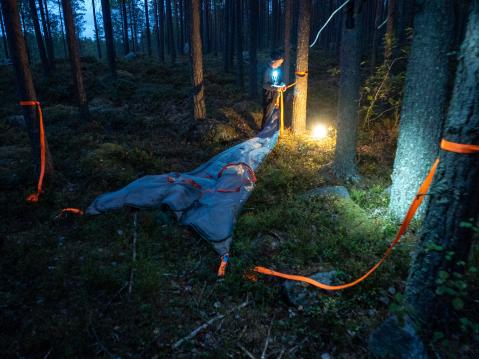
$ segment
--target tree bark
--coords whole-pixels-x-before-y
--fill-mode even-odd
[[[200,0],[191,0],[191,32],[190,30],[191,55],[190,55],[192,67],[193,98],[194,116],[195,120],[202,120],[206,118],[206,111],[204,93],[203,65],[202,54],[202,47],[200,23]]]
[[[418,187],[425,176],[438,151],[439,141],[444,123],[445,111],[447,104],[447,85],[449,77],[448,60],[447,54],[450,48],[453,34],[452,30],[453,20],[451,11],[452,3],[447,0],[435,1],[417,0],[419,6],[414,21],[414,32],[412,46],[406,73],[406,80],[401,115],[397,150],[392,177],[392,186],[389,210],[393,217],[399,219],[403,218]],[[419,215],[424,215],[424,209],[419,209]]]
[[[1,0],[1,4],[4,17],[5,25],[12,63],[16,78],[16,82],[20,101],[38,101],[33,82],[32,76],[29,68],[26,48],[20,27],[20,22],[18,9],[16,0]],[[38,113],[35,106],[22,106],[23,114],[27,131],[31,145],[35,176],[38,177],[40,173],[40,134]],[[45,176],[50,176],[53,171],[53,166],[47,143],[45,140],[46,156]]]
[[[284,69],[283,74],[284,72],[283,78],[285,83],[288,84],[290,79],[291,69],[291,37],[292,15],[292,0],[285,0],[284,29],[284,62],[283,67]]]
[[[80,115],[84,119],[88,119],[88,109],[87,98],[83,81],[80,59],[80,54],[77,39],[75,33],[75,29],[71,4],[71,0],[62,0],[63,9],[67,39],[70,61],[72,69],[73,82],[76,92]]]
[[[37,11],[36,7],[35,0],[29,0],[30,11],[32,18],[37,45],[44,73],[50,75],[51,70],[44,44],[43,39],[40,28]]]
[[[102,58],[100,42],[99,35],[98,27],[97,23],[95,6],[95,2],[96,1],[92,0],[92,6],[94,25],[95,37],[96,41],[97,51],[98,56],[100,59]]]
[[[237,86],[243,89],[244,87],[244,74],[243,53],[243,30],[242,32],[243,27],[242,22],[243,24],[242,7],[242,0],[235,0],[236,12],[235,20],[236,36],[236,48],[237,70]]]
[[[43,0],[38,0],[42,26],[43,30],[43,34],[46,46],[48,60],[50,65],[50,69],[52,69],[53,70],[55,66],[54,61],[54,53],[52,40],[49,33],[46,19],[45,12],[43,4]]]
[[[249,28],[249,76],[249,94],[251,98],[256,98],[258,94],[258,84],[257,61],[258,35],[258,16],[259,4],[258,0],[249,0],[249,21],[250,19]]]
[[[452,316],[448,315],[451,311],[450,304],[452,297],[438,295],[438,276],[441,271],[446,272],[449,278],[454,278],[454,273],[462,274],[468,259],[474,233],[471,227],[462,226],[463,222],[476,223],[479,211],[479,156],[443,151],[439,154],[441,158],[430,192],[430,202],[422,227],[406,287],[406,303],[412,310],[412,316],[423,329],[433,324],[435,320],[442,321],[442,325],[447,325]],[[479,0],[473,0],[464,41],[461,48],[452,98],[447,117],[443,138],[456,143],[479,145],[479,60]],[[446,258],[447,253],[454,253],[451,259]],[[431,250],[432,246],[442,250]],[[442,29],[435,29],[437,33]]]
[[[0,25],[2,33],[2,37],[4,49],[5,58],[8,59],[9,57],[8,47],[7,42],[6,33],[3,20],[4,15],[3,14],[3,10],[2,13],[0,15]]]
[[[106,39],[107,56],[109,65],[113,78],[116,78],[117,73],[116,70],[116,58],[113,37],[113,33],[111,17],[111,11],[110,7],[109,0],[101,0],[102,10],[102,15],[104,27],[105,41]]]
[[[359,180],[359,175],[356,164],[356,153],[358,118],[358,105],[360,85],[360,68],[361,48],[360,44],[361,32],[361,22],[360,13],[358,13],[358,5],[359,1],[351,1],[346,7],[346,11],[348,11],[353,18],[353,24],[348,24],[348,16],[343,16],[343,29],[341,38],[340,53],[340,75],[338,101],[337,135],[335,153],[332,170],[336,177],[347,181],[351,181],[355,182]]]
[[[64,53],[64,58],[66,59],[68,57],[66,41],[64,30],[64,26],[63,15],[61,7],[61,0],[58,0],[57,4],[58,6],[58,10],[59,14],[61,31],[62,37],[62,42]]]
[[[310,27],[310,18],[311,0],[299,0],[299,12],[298,35],[298,39],[296,59],[296,72],[308,72],[309,41]],[[296,85],[294,88],[293,107],[292,118],[292,131],[297,134],[302,134],[306,131],[307,108],[308,75],[304,76],[296,75]]]
[[[172,0],[166,0],[166,13],[167,29],[167,33],[168,45],[170,56],[171,62],[174,63],[176,62],[176,47],[174,39],[174,35],[173,31],[174,31],[173,25],[172,10],[171,1],[174,1]]]
[[[382,17],[383,1],[381,0],[376,0],[376,4],[375,17],[373,33],[371,52],[370,68],[370,72],[371,74],[375,71],[376,65],[377,54],[378,36],[380,32],[381,31],[376,28],[378,28],[381,22]]]
[[[123,43],[124,55],[126,55],[130,52],[129,47],[128,26],[127,12],[126,5],[126,0],[120,0],[120,9],[122,20],[122,25]]]
[[[223,55],[224,71],[229,73],[230,69],[229,56],[229,46],[231,46],[229,42],[230,22],[230,14],[231,0],[225,0],[224,10],[223,13],[224,17],[223,42],[224,42],[223,47]]]
[[[147,50],[148,56],[152,56],[151,39],[150,26],[149,15],[148,0],[145,0],[144,4],[145,8],[145,22],[147,46]],[[154,1],[156,0],[152,0]]]
[[[26,6],[24,1],[22,2],[20,2],[20,13],[22,26],[23,32],[23,36],[26,50],[28,58],[28,63],[31,64],[31,55],[30,50],[28,45],[28,41],[27,37],[28,33],[26,29],[25,18],[25,13],[24,6]]]
[[[159,1],[158,13],[159,11],[159,29],[160,47],[159,45],[160,58],[161,62],[165,62],[165,25],[164,4],[164,0],[156,0]]]

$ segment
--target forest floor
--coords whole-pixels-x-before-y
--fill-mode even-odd
[[[334,138],[317,141],[287,133],[259,169],[257,187],[245,206],[236,225],[229,266],[224,280],[215,276],[220,259],[209,244],[187,229],[178,226],[162,211],[139,211],[138,253],[132,294],[129,298],[125,285],[131,265],[132,212],[126,210],[94,217],[54,219],[62,207],[87,207],[98,194],[115,190],[144,175],[191,170],[220,151],[257,133],[261,117],[260,96],[253,101],[236,86],[234,74],[224,74],[221,61],[210,55],[206,59],[205,79],[208,121],[198,126],[191,119],[189,67],[186,58],[174,65],[162,65],[143,58],[120,63],[119,79],[113,83],[104,64],[88,58],[83,62],[91,115],[88,122],[79,120],[73,97],[68,64],[59,63],[54,78],[46,79],[37,68],[35,81],[44,112],[46,132],[56,172],[38,203],[32,204],[23,200],[35,187],[28,139],[22,127],[15,84],[9,68],[0,68],[0,119],[0,199],[3,207],[0,234],[0,347],[4,357],[197,357],[270,357],[318,357],[323,353],[342,358],[367,357],[367,335],[399,306],[413,246],[415,225],[388,261],[371,278],[359,286],[342,292],[328,293],[310,289],[316,303],[311,306],[294,306],[287,300],[281,279],[263,278],[251,283],[243,274],[254,265],[263,265],[292,273],[308,275],[323,271],[337,270],[342,281],[353,279],[367,270],[384,253],[398,226],[386,216],[389,186],[397,127],[380,123],[360,132],[358,160],[363,180],[357,185],[347,184],[352,199],[337,200],[302,196],[305,192],[320,186],[337,184],[321,175],[321,169],[333,159]],[[335,121],[337,78],[334,64],[317,51],[311,55],[309,102],[309,120]],[[472,347],[460,336],[447,348],[461,357],[474,356]],[[217,315],[223,315],[192,338],[175,347],[176,342]]]

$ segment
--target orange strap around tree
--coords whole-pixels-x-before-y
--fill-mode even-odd
[[[341,285],[331,285],[325,284],[304,276],[287,274],[279,272],[260,266],[256,266],[252,271],[259,273],[291,280],[303,282],[307,283],[324,290],[335,291],[352,287],[360,283],[370,276],[387,258],[391,253],[393,249],[399,242],[402,236],[406,231],[417,210],[422,202],[430,187],[439,162],[439,158],[437,158],[431,168],[426,178],[420,187],[417,194],[413,200],[399,229],[394,239],[380,260],[363,275],[355,280]],[[463,144],[452,142],[442,139],[440,146],[443,150],[461,154],[470,154],[479,153],[479,145]]]
[[[42,191],[45,172],[46,160],[46,145],[44,127],[43,120],[43,116],[41,107],[40,102],[36,101],[21,101],[18,103],[22,106],[35,106],[38,112],[39,124],[40,146],[40,172],[37,185],[37,192],[29,195],[26,200],[30,202],[38,202],[39,198]]]

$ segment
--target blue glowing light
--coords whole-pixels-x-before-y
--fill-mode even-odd
[[[272,71],[272,80],[275,84],[279,79],[279,70],[276,69]]]

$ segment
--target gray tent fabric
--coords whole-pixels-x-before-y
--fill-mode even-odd
[[[142,209],[149,209],[160,208],[166,204],[175,214],[180,224],[191,227],[205,239],[209,241],[220,255],[228,254],[231,243],[234,227],[240,210],[253,191],[255,179],[254,173],[277,143],[279,131],[279,111],[274,108],[264,128],[255,137],[234,146],[220,153],[191,172],[183,173],[174,172],[161,175],[148,175],[136,180],[118,191],[103,194],[97,197],[85,212],[90,215],[95,215],[107,212],[127,206]]]

